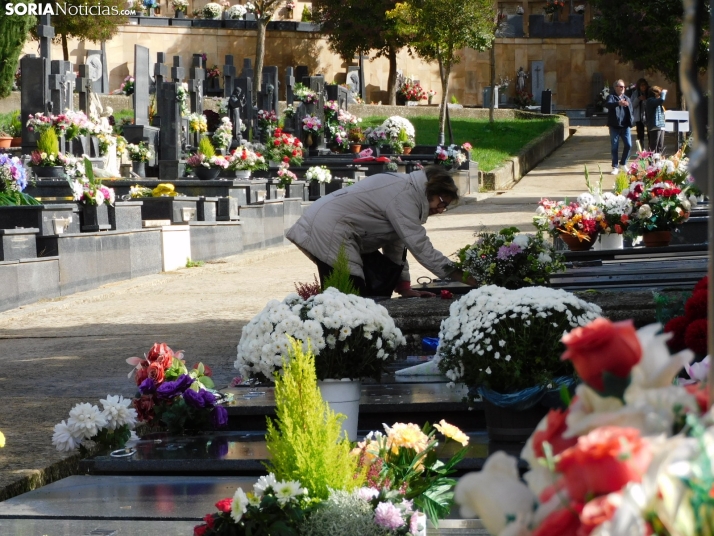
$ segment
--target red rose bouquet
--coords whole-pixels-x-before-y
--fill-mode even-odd
[[[688,350],[671,356],[666,344],[667,335],[659,334],[659,324],[636,330],[631,322],[613,322],[600,318],[567,334],[562,339],[566,349],[561,359],[570,361],[583,381],[564,410],[553,410],[541,421],[521,452],[521,458],[529,464],[531,470],[520,481],[516,459],[500,451],[489,458],[480,472],[467,475],[456,485],[455,496],[464,516],[478,515],[489,533],[536,536],[565,535],[629,535],[709,535],[714,525],[714,474],[710,455],[711,419],[704,415],[709,405],[704,385],[680,386],[672,382],[678,372],[693,356]]]
[[[427,99],[427,94],[420,84],[409,79],[408,79],[397,89],[397,95],[407,101],[414,101],[416,102]]]
[[[199,430],[210,427],[219,428],[227,425],[227,410],[219,405],[209,367],[199,363],[189,371],[184,363],[183,352],[176,353],[164,343],[156,343],[143,358],[133,357],[127,359],[127,363],[135,367],[128,375],[134,374],[139,393],[134,400],[134,407],[138,414],[138,419],[151,425],[162,424],[172,433],[180,433],[185,429]]]
[[[303,156],[303,144],[299,139],[289,134],[285,133],[279,127],[273,132],[273,137],[269,139],[266,145],[266,155],[268,160],[278,162],[285,162],[291,165],[298,166],[302,164]]]

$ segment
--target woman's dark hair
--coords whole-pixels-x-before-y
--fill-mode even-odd
[[[451,173],[442,166],[433,165],[425,167],[424,171],[428,180],[426,188],[427,199],[433,196],[447,196],[451,198],[453,202],[459,200],[459,194]]]
[[[642,78],[641,78],[637,81],[636,88],[639,90],[641,84],[645,84],[649,89],[649,84],[646,79]]]

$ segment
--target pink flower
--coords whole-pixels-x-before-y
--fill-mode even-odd
[[[396,506],[388,502],[381,502],[375,510],[375,522],[380,526],[389,530],[394,530],[404,525],[405,523],[400,511]]]

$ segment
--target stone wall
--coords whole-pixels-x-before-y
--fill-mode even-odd
[[[554,103],[558,109],[583,108],[592,103],[591,82],[593,73],[601,73],[604,79],[611,83],[619,77],[632,82],[647,73],[636,70],[629,64],[619,64],[615,55],[600,55],[601,44],[580,39],[550,39],[505,38],[496,40],[496,74],[513,79],[520,66],[529,71],[531,61],[544,60],[545,86],[553,91]],[[224,55],[233,54],[239,67],[244,57],[254,59],[256,30],[211,29],[168,27],[142,27],[127,24],[107,45],[109,64],[110,88],[117,89],[124,77],[133,72],[133,46],[137,44],[149,47],[153,58],[158,51],[182,56],[188,68],[192,53],[207,53],[209,66],[223,64]],[[325,74],[327,80],[344,81],[347,64],[329,50],[326,39],[318,33],[278,31],[267,31],[265,65],[278,65],[282,82],[286,66],[308,65],[313,72]],[[463,54],[462,61],[455,66],[451,76],[449,96],[454,95],[460,103],[467,105],[482,105],[483,87],[490,85],[489,53],[467,49]],[[435,89],[440,98],[441,90],[437,66],[409,56],[405,49],[398,54],[398,67],[406,75],[419,79],[425,89]],[[386,102],[388,63],[383,57],[365,63],[368,102]],[[91,43],[71,40],[69,44],[70,61],[76,64],[84,60],[85,50],[97,47]],[[674,91],[674,85],[657,76],[651,76],[652,82]],[[24,53],[37,53],[37,42],[27,42]],[[62,58],[61,46],[53,47],[54,58]],[[515,94],[514,84],[510,84],[507,94],[511,97]],[[302,8],[300,4],[293,15],[297,19]]]

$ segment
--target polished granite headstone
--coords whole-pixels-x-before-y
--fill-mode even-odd
[[[216,217],[217,221],[235,221],[239,220],[239,208],[241,205],[240,200],[234,197],[219,197],[217,204],[217,210]],[[244,200],[243,204],[247,204]]]
[[[24,228],[20,229],[0,229],[0,261],[5,261],[35,258],[37,257],[36,240],[36,236],[40,230],[36,228]]]
[[[197,205],[197,211],[198,221],[207,222],[217,222],[217,206],[218,198],[214,197],[206,197],[200,196]]]
[[[204,261],[224,258],[243,252],[242,224],[238,222],[190,222],[191,259]]]
[[[143,198],[142,213],[142,220],[169,220],[174,224],[183,224],[192,221],[198,221],[198,197],[180,197],[161,197]]]
[[[62,203],[34,206],[22,206],[0,207],[0,229],[31,228],[39,229],[38,237],[52,236],[57,236],[59,230],[65,233],[80,233],[79,209],[76,203]],[[66,180],[61,182],[66,184]]]
[[[141,208],[144,202],[140,200],[133,200],[131,201],[116,201],[113,207],[109,206],[109,221],[112,230],[120,231],[137,230],[142,229],[142,225]]]

